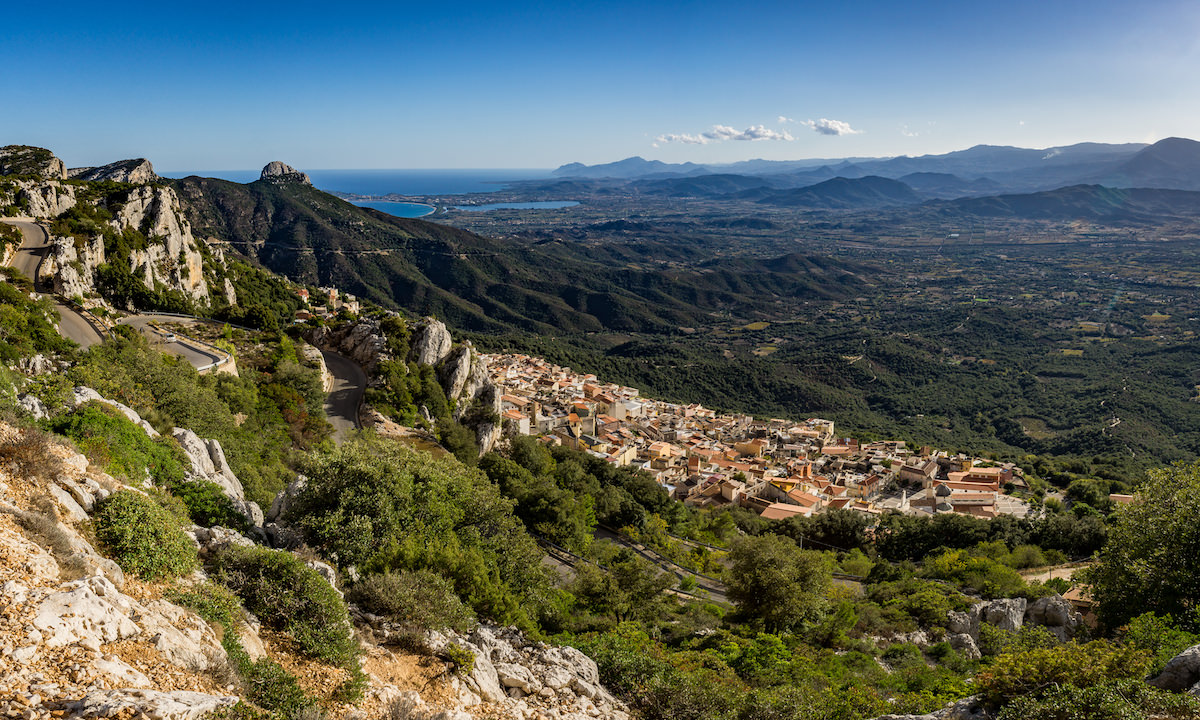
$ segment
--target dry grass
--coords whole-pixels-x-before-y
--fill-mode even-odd
[[[59,458],[52,452],[52,448],[57,442],[54,436],[37,428],[29,427],[6,436],[0,440],[0,463],[7,463],[15,466],[21,475],[41,477],[52,467],[58,467]]]

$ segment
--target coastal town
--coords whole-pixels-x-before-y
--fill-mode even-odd
[[[813,418],[798,422],[719,413],[698,405],[681,405],[642,397],[637,389],[603,382],[591,374],[582,374],[524,354],[485,355],[493,382],[502,387],[501,416],[507,432],[541,437],[543,441],[582,450],[616,465],[643,468],[675,499],[697,507],[740,505],[770,519],[812,515],[834,507],[875,515],[892,509],[909,514],[959,513],[984,518],[1005,514],[1024,517],[1030,506],[1009,493],[1028,488],[1022,470],[1012,463],[1001,463],[925,447],[909,448],[903,440],[869,442],[837,435],[833,421]]]

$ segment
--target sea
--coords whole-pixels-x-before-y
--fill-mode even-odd
[[[393,169],[389,170],[305,170],[316,188],[330,192],[340,192],[364,195],[385,195],[393,193],[404,195],[448,195],[491,192],[502,189],[512,182],[552,178],[551,171],[547,169]],[[207,170],[165,172],[161,173],[164,177],[181,178],[194,175],[217,178],[240,183],[249,183],[259,178],[261,170]],[[435,212],[429,204],[365,201],[357,204],[401,217],[419,217]],[[469,209],[499,209],[485,206],[474,206]],[[562,203],[553,203],[558,208]]]

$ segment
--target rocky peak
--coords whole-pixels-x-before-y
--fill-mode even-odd
[[[151,163],[145,158],[122,160],[98,167],[72,168],[66,172],[69,178],[89,181],[111,181],[136,184],[142,184],[154,182],[159,179],[155,172]]]
[[[49,179],[63,179],[67,178],[65,164],[50,151],[43,148],[21,145],[10,145],[0,148],[0,175],[34,175]]]
[[[259,179],[268,180],[275,182],[286,181],[300,182],[308,185],[312,184],[308,175],[298,171],[292,167],[280,161],[272,161],[265,166]]]

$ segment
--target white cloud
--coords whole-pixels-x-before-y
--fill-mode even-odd
[[[847,122],[822,118],[816,121],[808,120],[800,124],[807,126],[819,134],[835,136],[861,134],[862,131],[853,129]]]
[[[903,125],[900,131],[903,136],[908,137],[919,137],[920,133],[916,131],[910,130],[909,125]]]
[[[778,122],[781,124],[793,124],[797,122],[796,120],[780,115],[778,118]]]
[[[670,133],[657,136],[655,139],[656,144],[678,143],[687,144],[706,144],[710,141],[702,135],[695,135]]]
[[[746,141],[773,140],[790,141],[794,139],[792,135],[785,131],[778,131],[770,129],[763,125],[754,125],[740,132],[731,126],[717,124],[710,130],[697,135],[682,133],[671,133],[659,135],[654,139],[656,143],[707,144],[711,142],[721,142],[729,140]]]

